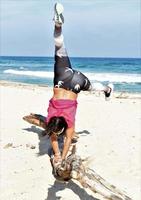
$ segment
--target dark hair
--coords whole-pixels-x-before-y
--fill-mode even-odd
[[[52,133],[56,133],[56,134],[60,131],[62,131],[60,134],[66,133],[65,132],[68,126],[66,121],[64,117],[61,116],[57,117],[55,116],[51,118],[46,126],[46,131],[49,136],[51,136]]]

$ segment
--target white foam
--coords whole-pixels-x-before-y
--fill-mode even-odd
[[[97,81],[101,82],[106,81],[118,83],[141,83],[141,76],[138,74],[129,74],[113,73],[86,73],[86,76],[89,77],[90,80],[93,81]]]
[[[97,81],[101,82],[106,81],[116,83],[141,83],[141,75],[137,74],[129,74],[113,73],[85,73],[86,76],[92,81]],[[43,78],[53,78],[54,74],[54,72],[48,71],[50,72],[44,71],[27,71],[19,70],[7,69],[9,70],[5,70],[4,73],[14,74],[18,75],[33,76]]]
[[[44,78],[53,78],[54,74],[54,72],[50,72],[36,71],[17,71],[19,70],[7,69],[9,70],[5,70],[4,73],[13,74],[19,75],[32,76]]]

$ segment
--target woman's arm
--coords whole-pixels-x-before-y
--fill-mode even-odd
[[[74,132],[74,127],[70,127],[72,128],[68,128],[66,131],[66,137],[64,143],[64,145],[62,155],[62,160],[64,160],[69,150],[69,148],[71,144]]]
[[[51,142],[54,153],[54,158],[55,162],[58,162],[61,158],[61,156],[58,144],[57,137],[56,135],[52,134],[50,138],[51,138]]]

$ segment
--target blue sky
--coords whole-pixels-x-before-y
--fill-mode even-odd
[[[67,49],[70,56],[99,57],[141,57],[141,41],[140,0],[68,0],[62,0],[61,3],[63,3],[65,9],[64,13],[65,19],[65,23],[63,29]],[[0,3],[0,29],[1,33],[0,34],[0,55],[36,56],[53,56],[54,51],[53,34],[53,24],[52,20],[53,16],[53,6],[56,1],[52,0],[1,0]]]

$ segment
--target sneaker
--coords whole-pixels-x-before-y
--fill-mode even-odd
[[[64,22],[64,18],[62,14],[64,10],[63,5],[59,3],[56,3],[54,7],[54,12],[55,12],[53,21],[54,19],[55,22],[56,23],[60,25],[62,25]]]
[[[114,87],[115,86],[111,83],[106,86],[110,89],[108,91],[104,91],[105,97],[107,100],[111,95],[113,91]]]

